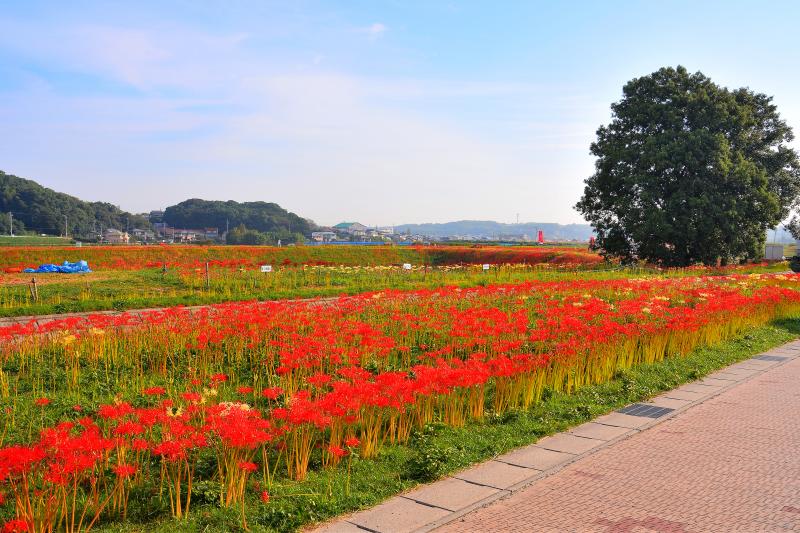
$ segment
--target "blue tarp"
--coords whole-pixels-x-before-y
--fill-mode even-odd
[[[24,270],[25,273],[80,273],[91,272],[87,262],[82,260],[74,263],[66,261],[61,265],[49,264],[41,264],[37,269],[29,268]]]

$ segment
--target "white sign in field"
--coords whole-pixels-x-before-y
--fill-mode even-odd
[[[404,263],[402,266],[403,269],[406,270],[411,270],[412,266],[410,263]]]
[[[261,265],[260,269],[262,273],[268,273],[272,272],[272,265]]]
[[[488,271],[490,268],[490,264],[484,264],[483,263],[482,268],[484,271]]]

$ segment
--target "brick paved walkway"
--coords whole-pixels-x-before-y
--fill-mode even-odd
[[[576,461],[554,474],[438,529],[442,532],[511,531],[684,532],[707,531],[800,531],[800,358],[796,358],[743,382],[652,427]]]

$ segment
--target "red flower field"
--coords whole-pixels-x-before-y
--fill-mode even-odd
[[[19,395],[5,421],[5,442],[0,450],[0,488],[17,521],[38,532],[58,526],[70,531],[86,530],[108,518],[124,519],[131,490],[154,486],[177,519],[191,513],[191,488],[201,473],[220,483],[219,505],[241,510],[243,524],[248,490],[257,498],[276,476],[303,481],[313,464],[328,470],[347,462],[340,475],[348,475],[351,453],[368,460],[390,443],[405,443],[413,429],[435,422],[458,427],[491,413],[528,408],[540,401],[544,389],[567,392],[610,380],[620,370],[685,354],[697,346],[715,343],[748,328],[800,311],[799,275],[753,275],[668,279],[543,282],[402,292],[382,291],[323,302],[237,302],[193,310],[179,308],[115,316],[101,315],[0,328],[0,391],[6,396]],[[20,409],[32,410],[31,427],[16,427],[13,414]],[[56,404],[70,407],[58,411],[60,421],[50,422]]]

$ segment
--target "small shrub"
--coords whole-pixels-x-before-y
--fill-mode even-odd
[[[410,444],[413,453],[407,464],[407,476],[411,479],[423,482],[431,481],[440,477],[445,473],[447,465],[453,454],[453,450],[436,442],[435,437],[438,428],[433,425],[427,425],[423,430],[414,432]]]

